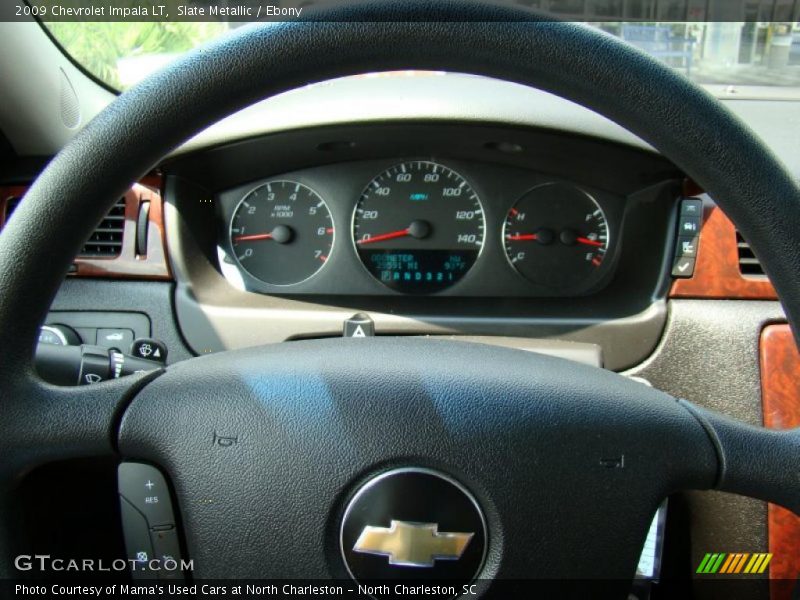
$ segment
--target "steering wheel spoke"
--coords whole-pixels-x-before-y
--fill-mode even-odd
[[[4,390],[2,401],[2,434],[0,441],[3,456],[1,476],[9,477],[47,462],[79,457],[108,456],[115,452],[115,425],[127,401],[148,381],[159,373],[153,372],[106,381],[91,386],[67,387],[50,385],[32,376],[16,378],[13,386]]]
[[[12,569],[11,551],[12,541],[17,537],[16,524],[7,520],[17,513],[13,509],[17,487],[22,476],[41,465],[77,458],[98,458],[115,456],[116,426],[126,404],[141,387],[158,375],[157,371],[102,382],[91,386],[71,387],[54,386],[43,382],[30,373],[24,372],[15,374],[6,380],[0,400],[0,455],[3,459],[0,463],[0,513],[4,518],[0,523],[0,577],[9,578],[19,576]]]
[[[683,402],[697,417],[707,431],[717,453],[719,469],[714,487],[720,490],[756,498],[779,504],[800,515],[800,428],[788,430],[772,430],[745,424],[715,412]]]

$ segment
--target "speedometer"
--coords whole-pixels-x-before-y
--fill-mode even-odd
[[[483,246],[484,234],[483,208],[477,194],[463,177],[448,167],[429,161],[413,161],[399,164],[378,175],[365,188],[356,207],[353,226],[355,244],[359,257],[369,272],[386,286],[404,293],[433,293],[458,282],[474,264]]]

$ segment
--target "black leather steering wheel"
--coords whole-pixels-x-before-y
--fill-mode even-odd
[[[209,124],[258,100],[312,82],[369,71],[415,68],[482,74],[538,87],[582,104],[610,118],[652,144],[708,191],[750,241],[779,293],[796,335],[800,317],[800,189],[768,149],[715,99],[655,60],[600,32],[575,24],[530,21],[530,15],[509,9],[441,2],[354,5],[332,15],[332,22],[254,25],[191,53],[118,98],[71,141],[38,178],[0,237],[0,470],[0,503],[10,502],[19,476],[39,464],[72,457],[117,455],[158,464],[172,480],[196,577],[279,578],[347,577],[336,537],[347,501],[369,477],[393,467],[424,467],[448,474],[470,490],[485,513],[488,543],[481,578],[631,578],[653,511],[667,494],[684,489],[718,489],[772,501],[800,513],[800,430],[774,432],[742,424],[608,372],[532,354],[475,345],[403,339],[311,341],[207,356],[176,364],[162,372],[72,389],[43,384],[31,369],[37,331],[74,255],[116,197],[176,146]],[[8,534],[0,536],[0,575],[12,576]],[[222,431],[238,437],[235,448],[214,447],[211,436]],[[605,469],[603,459],[624,457],[624,468]]]

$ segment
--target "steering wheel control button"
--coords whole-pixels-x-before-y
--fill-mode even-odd
[[[165,479],[158,469],[150,465],[132,462],[124,462],[119,465],[118,472],[118,489],[120,496],[127,500],[144,515],[150,528],[167,525],[174,526],[175,520],[172,508],[169,490]]]
[[[129,502],[121,496],[120,501],[121,518],[127,554],[132,566],[131,573],[133,579],[147,579],[153,576],[146,569],[149,562],[155,556],[152,545],[148,523],[144,516]]]
[[[179,540],[176,528],[172,527],[167,529],[159,528],[150,532],[154,555],[154,558],[159,561],[160,568],[158,574],[158,579],[169,580],[183,580],[183,574],[180,569],[181,555]]]
[[[162,363],[166,363],[167,353],[167,347],[163,342],[150,338],[139,338],[132,342],[130,346],[130,354],[135,357]]]
[[[134,579],[147,579],[184,580],[184,575],[181,569],[181,553],[179,539],[166,480],[156,468],[143,463],[125,462],[118,467],[118,487],[124,536],[128,556],[132,561],[132,575]]]
[[[356,582],[365,585],[382,580],[406,583],[444,581],[460,590],[478,576],[483,565],[487,546],[487,532],[483,514],[476,500],[465,487],[446,475],[423,468],[401,468],[384,473],[369,481],[353,496],[343,516],[340,535],[340,548],[347,570]]]
[[[97,336],[97,345],[108,348],[115,349],[119,351],[130,347],[134,339],[134,334],[132,330],[128,329],[109,329],[98,329]]]
[[[367,315],[363,313],[358,313],[344,321],[343,333],[343,337],[360,338],[373,337],[375,334],[375,328],[374,321]]]

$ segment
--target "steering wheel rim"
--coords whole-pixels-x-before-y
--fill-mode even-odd
[[[32,359],[37,331],[73,257],[115,197],[177,145],[212,122],[265,97],[317,81],[369,71],[415,68],[470,72],[535,86],[593,109],[632,131],[667,156],[704,188],[730,216],[759,255],[780,296],[796,337],[800,316],[800,194],[798,186],[766,147],[717,101],[674,71],[610,36],[576,24],[531,20],[531,14],[494,6],[472,6],[466,21],[463,6],[456,3],[357,4],[328,15],[329,22],[284,23],[249,27],[190,54],[119,97],[68,144],[38,178],[0,237],[0,347],[19,349],[5,356],[0,371],[3,419],[3,489],[8,496],[18,473],[54,458],[114,454],[118,425],[125,408],[156,374],[76,389],[61,389],[41,383],[32,371]],[[680,410],[690,414],[707,437],[698,452],[714,457],[714,468],[693,480],[692,486],[726,489],[782,503],[798,511],[797,480],[787,474],[800,454],[799,431],[776,433],[745,426],[683,403]],[[94,177],[74,177],[89,165]]]

